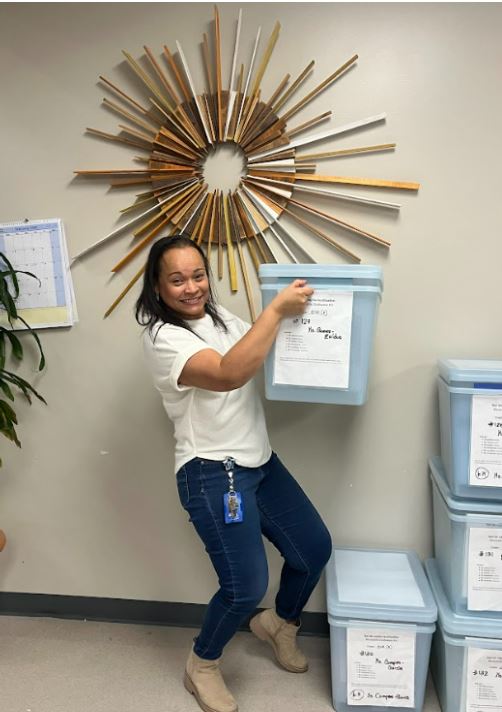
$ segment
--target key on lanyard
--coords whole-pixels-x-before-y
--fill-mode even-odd
[[[234,523],[238,523],[243,521],[243,510],[241,494],[234,489],[234,477],[235,459],[231,457],[227,457],[223,462],[224,467],[227,473],[229,480],[229,491],[223,495],[224,515],[225,524]]]

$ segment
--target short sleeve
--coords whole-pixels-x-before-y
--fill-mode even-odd
[[[220,305],[219,306],[219,311],[220,315],[228,326],[233,326],[236,333],[239,337],[244,336],[251,328],[251,324],[250,324]]]
[[[164,325],[159,328],[155,327],[151,334],[146,330],[143,337],[143,350],[153,376],[155,386],[162,392],[171,391],[182,392],[192,387],[178,384],[178,380],[185,365],[190,358],[200,351],[211,348],[208,344],[192,332],[180,327],[169,325]]]

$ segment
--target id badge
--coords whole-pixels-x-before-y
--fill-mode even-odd
[[[228,492],[223,495],[224,515],[225,524],[234,523],[239,523],[243,521],[243,508],[241,494],[238,492]]]

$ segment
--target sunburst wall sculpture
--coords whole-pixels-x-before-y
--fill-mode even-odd
[[[360,258],[311,222],[311,215],[388,249],[391,244],[381,237],[340,219],[309,204],[309,199],[320,196],[397,210],[398,204],[319,187],[327,183],[418,191],[419,183],[318,174],[315,162],[328,158],[395,149],[395,143],[363,146],[334,151],[303,153],[303,149],[315,143],[374,125],[386,119],[383,113],[323,131],[308,132],[331,117],[331,110],[291,127],[290,120],[336,82],[358,59],[353,55],[332,74],[291,105],[313,70],[314,60],[291,82],[287,73],[268,100],[261,98],[261,83],[279,35],[280,26],[277,22],[258,64],[257,60],[261,29],[257,33],[247,71],[242,63],[237,71],[243,11],[238,14],[228,89],[223,89],[219,12],[215,6],[213,47],[204,33],[202,47],[207,86],[204,94],[198,94],[181,45],[177,42],[177,57],[164,45],[161,65],[147,45],[143,66],[124,50],[128,65],[149,93],[149,104],[144,106],[102,75],[100,79],[116,100],[103,99],[104,106],[128,120],[118,136],[88,127],[88,133],[145,152],[136,159],[143,167],[135,169],[77,170],[77,175],[109,177],[112,186],[146,186],[133,204],[120,212],[135,216],[77,255],[74,260],[121,233],[129,230],[139,241],[111,270],[117,273],[160,234],[185,233],[204,248],[211,263],[216,257],[219,280],[228,272],[232,292],[238,290],[240,272],[246,292],[252,320],[257,316],[248,269],[249,260],[257,271],[261,262],[277,262],[276,246],[294,262],[314,262],[305,245],[298,242],[279,220],[286,213],[307,235],[313,235],[329,244],[347,261],[358,263]],[[235,191],[208,190],[203,173],[206,159],[218,146],[228,142],[240,147],[245,158],[245,171]],[[108,317],[143,273],[143,266],[105,313]]]

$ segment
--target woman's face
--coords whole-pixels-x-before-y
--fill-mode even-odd
[[[209,296],[209,282],[202,257],[196,249],[191,247],[169,249],[161,256],[158,289],[159,293],[166,305],[176,312],[184,319],[196,319],[205,316],[205,305]]]

